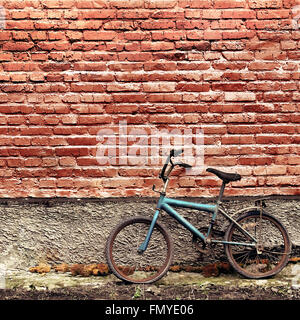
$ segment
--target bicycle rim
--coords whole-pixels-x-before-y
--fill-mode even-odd
[[[254,211],[241,216],[237,221],[248,233],[258,240],[258,241],[255,247],[248,246],[232,245],[226,244],[225,249],[228,259],[234,269],[245,277],[252,278],[266,278],[274,275],[281,271],[284,268],[288,261],[291,245],[287,231],[281,223],[275,218],[268,214],[264,213],[260,216],[259,211]],[[231,224],[225,236],[226,241],[247,242],[251,243],[252,242],[247,235],[240,230],[235,224]]]
[[[173,244],[169,235],[165,228],[156,222],[147,250],[143,253],[138,253],[138,248],[145,239],[152,219],[144,217],[136,217],[128,220],[122,223],[115,228],[108,239],[106,249],[107,260],[110,268],[117,277],[127,282],[136,283],[151,283],[160,279],[168,271],[173,253]]]

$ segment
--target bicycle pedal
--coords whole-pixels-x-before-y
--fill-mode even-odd
[[[206,243],[201,239],[195,236],[193,236],[192,241],[198,251],[203,254],[207,254],[209,251],[209,249],[205,249],[206,245]],[[200,240],[202,244],[202,248],[199,244],[197,240]]]

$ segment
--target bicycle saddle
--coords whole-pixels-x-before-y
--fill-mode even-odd
[[[212,168],[207,168],[206,172],[210,172],[214,174],[220,178],[220,179],[224,181],[224,183],[228,183],[232,181],[237,181],[241,180],[241,175],[240,175],[236,173],[229,173],[223,172],[219,170]]]

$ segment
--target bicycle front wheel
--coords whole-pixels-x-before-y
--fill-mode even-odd
[[[138,249],[145,239],[151,223],[152,219],[145,217],[133,217],[119,224],[111,233],[107,241],[106,248],[106,255],[108,264],[112,272],[121,280],[132,283],[151,283],[158,280],[166,274],[170,266],[173,254],[173,243],[165,227],[156,222],[147,250],[139,254]]]
[[[246,277],[255,279],[271,277],[281,271],[286,265],[288,261],[291,248],[291,244],[288,233],[279,220],[265,212],[261,215],[258,210],[249,212],[241,216],[237,221],[241,227],[257,240],[255,246],[225,244],[225,251],[229,261],[232,266],[237,272]],[[225,241],[244,243],[253,243],[249,236],[240,229],[236,224],[232,223],[229,227],[225,235]]]

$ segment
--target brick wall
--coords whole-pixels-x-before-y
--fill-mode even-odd
[[[102,128],[115,128],[120,121],[126,121],[128,127],[143,128],[150,125],[159,128],[201,128],[204,133],[205,166],[212,166],[239,172],[244,176],[241,182],[233,182],[226,195],[255,195],[268,194],[299,195],[300,183],[300,107],[300,64],[300,29],[297,24],[300,2],[290,0],[123,0],[63,0],[12,1],[0,1],[5,17],[0,35],[0,197],[65,197],[152,196],[151,185],[157,183],[158,166],[149,165],[139,166],[114,164],[100,165],[96,158],[98,145],[97,134]],[[173,195],[204,196],[216,195],[220,184],[218,179],[204,171],[195,176],[186,176],[183,172],[170,183]]]

